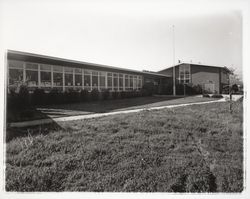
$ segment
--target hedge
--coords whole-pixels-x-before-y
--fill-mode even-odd
[[[29,93],[28,88],[24,86],[20,88],[18,93],[12,91],[8,94],[7,99],[7,104],[8,108],[12,109],[22,109],[32,105],[41,105],[71,103],[102,100],[116,99],[120,99],[145,96],[145,92],[148,96],[150,94],[143,89],[140,91],[117,91],[111,92],[107,89],[101,92],[96,89],[91,90],[93,91],[83,90],[79,91],[73,90],[69,90],[65,92],[62,92],[55,88],[51,90],[47,93],[41,88],[35,89],[33,93]]]

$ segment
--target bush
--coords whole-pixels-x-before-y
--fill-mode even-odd
[[[89,91],[87,90],[81,90],[80,95],[80,101],[88,101],[89,99]]]
[[[27,86],[23,85],[21,85],[20,88],[18,95],[18,107],[22,109],[22,108],[26,108],[28,106],[29,102],[29,92]]]
[[[99,98],[99,91],[97,89],[93,89],[91,92],[91,100],[94,101],[98,100]]]
[[[65,92],[64,95],[64,102],[66,103],[70,103],[79,102],[80,100],[80,93],[78,91],[74,90],[69,90]]]
[[[118,99],[118,92],[117,91],[113,91],[112,94],[112,99]]]
[[[210,97],[215,98],[222,98],[224,97],[220,94],[214,94]]]
[[[48,97],[48,102],[46,103],[51,104],[56,104],[60,103],[59,104],[64,102],[64,97],[63,93],[62,93],[57,89],[54,88],[49,92]]]
[[[201,96],[205,97],[210,98],[210,95],[208,94],[204,94]]]
[[[34,90],[32,97],[32,102],[34,105],[38,105],[45,104],[45,94],[44,89],[43,89],[38,88]]]
[[[105,89],[102,93],[102,99],[105,100],[109,99],[109,95],[110,95],[109,89]]]

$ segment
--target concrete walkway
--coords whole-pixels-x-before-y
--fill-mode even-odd
[[[182,107],[186,106],[195,105],[206,104],[218,102],[224,102],[226,101],[225,98],[221,98],[223,99],[218,100],[202,102],[189,103],[185,104],[172,105],[162,106],[158,107],[144,108],[129,110],[120,111],[104,113],[98,113],[86,115],[80,115],[64,117],[54,118],[44,119],[29,121],[20,122],[12,123],[11,123],[7,126],[12,127],[22,127],[39,125],[52,123],[54,122],[58,123],[63,122],[78,120],[82,120],[86,119],[95,118],[113,115],[130,113],[134,113],[147,110],[158,110],[168,108]]]

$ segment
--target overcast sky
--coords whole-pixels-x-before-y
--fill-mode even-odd
[[[188,4],[181,1],[118,1],[81,1],[73,0],[69,1],[25,0],[20,1],[10,0],[2,1],[1,20],[3,44],[5,49],[17,50],[83,61],[139,70],[147,70],[156,71],[173,65],[173,32],[172,25],[175,25],[175,62],[179,61],[198,63],[233,67],[237,69],[237,73],[241,73],[242,61],[242,20],[240,11],[214,4],[195,4]]]

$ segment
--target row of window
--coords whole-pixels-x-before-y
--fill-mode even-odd
[[[87,70],[78,68],[74,68],[51,65],[40,64],[10,60],[9,60],[8,64],[9,68],[8,83],[10,87],[17,87],[25,82],[29,88],[43,87],[48,89],[53,87],[59,89],[66,90],[70,88],[81,89],[83,88],[89,90],[93,89],[97,89],[101,90],[106,89],[121,91],[130,90],[137,90],[141,89],[142,85],[142,76],[124,74],[118,73],[114,73],[101,71]]]
[[[179,68],[179,83],[183,84],[187,84],[191,82],[190,77],[190,65],[180,65]]]

